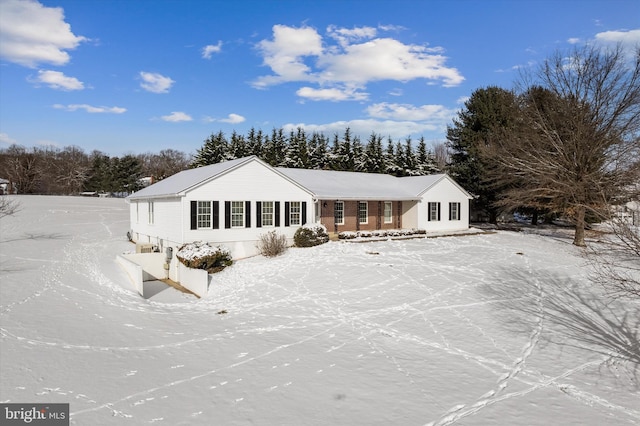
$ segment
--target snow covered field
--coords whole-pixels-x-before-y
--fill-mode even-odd
[[[469,236],[366,243],[332,242],[316,248],[291,250],[274,259],[258,257],[241,261],[216,276],[208,298],[199,300],[168,289],[147,300],[139,297],[115,261],[116,254],[135,249],[126,239],[129,207],[120,199],[20,196],[21,212],[0,220],[0,402],[69,402],[72,424],[83,425],[533,425],[640,425],[640,304],[608,301],[587,280],[588,268],[569,238],[505,232]]]

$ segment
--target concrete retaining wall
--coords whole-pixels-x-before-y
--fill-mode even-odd
[[[144,297],[144,291],[143,278],[144,272],[142,266],[141,266],[126,258],[125,255],[117,255],[117,262],[122,266],[125,271],[129,276],[135,288],[140,295]]]
[[[179,262],[178,269],[179,281],[181,285],[202,298],[206,297],[208,292],[209,280],[209,275],[207,271],[199,269],[188,268]]]

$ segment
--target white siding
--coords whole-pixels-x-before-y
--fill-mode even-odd
[[[181,200],[178,198],[164,198],[166,199],[140,200],[133,200],[130,204],[130,213],[132,233],[132,237],[135,242],[144,243],[151,243],[157,245],[163,250],[168,246],[173,246],[182,241],[181,228]],[[153,223],[149,223],[149,202],[153,202],[153,214],[154,218]]]
[[[308,223],[314,221],[313,200],[309,193],[255,160],[237,169],[222,175],[207,183],[188,192],[182,200],[181,208],[183,240],[187,242],[200,240],[223,245],[230,249],[234,258],[241,258],[257,254],[256,245],[260,235],[273,230],[285,235],[292,242],[293,235],[299,226],[285,226],[285,202],[297,201],[306,203],[306,218]],[[190,230],[191,201],[219,201],[219,229]],[[251,227],[225,229],[225,201],[250,201],[250,209]],[[280,226],[262,227],[256,227],[257,202],[270,201],[279,202]]]
[[[437,183],[422,195],[422,200],[418,205],[418,216],[419,228],[429,231],[447,231],[464,230],[469,228],[469,199],[450,179],[444,178]],[[440,221],[428,221],[428,202],[440,202]],[[449,220],[449,203],[454,202],[460,203],[460,220]]]

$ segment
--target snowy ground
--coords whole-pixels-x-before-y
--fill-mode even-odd
[[[127,205],[119,199],[21,196],[22,209],[16,216],[0,218],[0,402],[69,402],[74,425],[450,425],[640,425],[639,304],[607,301],[586,279],[588,271],[577,249],[565,238],[506,232],[468,236],[365,243],[332,242],[312,249],[292,249],[274,260],[260,257],[240,261],[216,276],[209,297],[199,300],[167,289],[148,300],[139,297],[115,262],[115,255],[133,248],[124,238],[128,227]]]

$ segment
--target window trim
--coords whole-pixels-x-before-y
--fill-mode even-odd
[[[383,207],[383,220],[385,224],[393,223],[393,202],[391,201],[385,201]],[[387,218],[387,206],[389,206],[388,210],[389,214],[388,219]]]
[[[302,201],[290,201],[289,204],[289,224],[292,226],[300,226],[302,223]],[[294,218],[297,219],[298,220],[294,220]]]
[[[461,203],[457,202],[450,202],[449,205],[449,220],[452,221],[460,221],[461,219],[461,213],[460,211],[461,207]]]
[[[196,229],[213,229],[213,202],[208,200],[197,200],[196,209]],[[209,226],[201,226],[201,218],[206,220],[208,216],[208,220]],[[205,207],[203,206],[208,205],[209,213],[201,213],[201,207]]]
[[[368,203],[367,201],[358,201],[358,214],[357,218],[359,224],[368,224],[368,218],[369,214]],[[362,215],[364,212],[364,220],[362,220]],[[364,209],[361,208],[364,206]]]
[[[245,201],[231,201],[230,208],[231,208],[230,213],[230,224],[232,229],[236,229],[245,228]],[[240,222],[240,225],[236,224]],[[234,208],[236,210],[234,213]],[[240,209],[238,212],[238,208]]]
[[[334,204],[334,223],[337,225],[344,225],[345,221],[344,220],[344,202],[342,201],[335,201]],[[340,216],[338,216],[338,213],[340,213]],[[337,207],[340,206],[340,208]],[[340,220],[337,219],[339,218]]]
[[[155,216],[154,211],[155,213],[154,205],[154,201],[148,201],[148,224],[153,225],[154,223]]]
[[[428,217],[428,221],[440,221],[440,202],[428,202],[428,209],[427,213]],[[435,211],[433,208],[431,207],[435,207]]]
[[[275,227],[275,209],[276,201],[260,201],[260,221],[261,227]],[[265,213],[265,207],[270,204],[271,209],[271,213]],[[270,219],[271,223],[267,224],[265,219]]]

